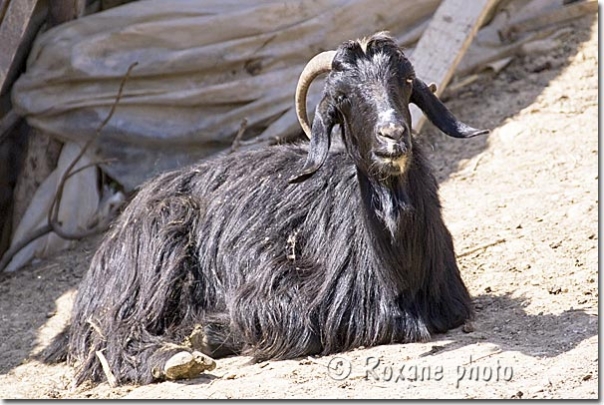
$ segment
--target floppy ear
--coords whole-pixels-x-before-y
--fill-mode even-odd
[[[415,77],[413,84],[413,88],[410,101],[418,106],[425,114],[429,120],[443,132],[448,135],[457,138],[469,138],[480,135],[488,134],[491,131],[473,128],[463,123],[456,118],[437,97],[425,83]]]
[[[331,141],[331,132],[335,124],[331,104],[326,95],[316,108],[312,126],[312,133],[310,141],[309,152],[304,166],[300,174],[294,176],[289,179],[289,183],[297,183],[305,180],[314,174],[323,164],[327,157]]]

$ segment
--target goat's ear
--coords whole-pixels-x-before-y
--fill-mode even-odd
[[[473,128],[463,123],[457,119],[437,97],[433,92],[429,86],[419,79],[415,78],[413,84],[413,89],[410,101],[418,106],[426,115],[429,120],[443,132],[448,135],[457,138],[469,138],[480,135],[488,134],[491,131]]]
[[[332,110],[332,104],[327,96],[324,97],[316,108],[312,126],[312,134],[311,136],[309,150],[305,164],[300,174],[294,176],[289,179],[289,183],[297,183],[305,180],[314,174],[323,164],[327,157],[331,141],[331,132],[335,123]]]

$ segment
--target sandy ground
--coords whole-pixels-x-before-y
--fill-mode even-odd
[[[477,314],[473,333],[453,330],[426,343],[364,348],[334,356],[249,364],[245,356],[219,360],[216,370],[191,381],[111,388],[106,383],[69,389],[72,370],[64,365],[47,366],[27,358],[59,331],[68,315],[75,290],[99,239],[90,239],[50,260],[32,265],[0,282],[0,398],[468,398],[598,398],[598,59],[597,21],[589,16],[576,22],[560,48],[546,55],[521,57],[494,78],[486,78],[458,90],[445,92],[444,99],[458,117],[473,125],[494,129],[490,136],[466,141],[447,138],[428,125],[421,138],[428,147],[440,184],[446,221],[455,239],[462,274],[474,298]]]

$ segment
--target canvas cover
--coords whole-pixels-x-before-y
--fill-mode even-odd
[[[60,25],[42,35],[35,43],[28,60],[27,71],[13,86],[13,102],[17,112],[27,117],[29,124],[57,136],[81,144],[94,134],[114,103],[120,82],[131,64],[138,62],[125,86],[122,99],[94,149],[99,159],[114,159],[110,165],[102,168],[129,191],[156,173],[196,161],[230,145],[245,118],[247,122],[245,137],[284,137],[300,131],[293,109],[293,98],[298,77],[306,62],[318,52],[332,48],[343,41],[373,34],[378,27],[400,38],[429,18],[439,4],[440,0],[306,0],[289,2],[269,0],[242,1],[226,0],[149,0],[135,2]],[[321,85],[311,87],[308,102],[310,109],[320,95]]]

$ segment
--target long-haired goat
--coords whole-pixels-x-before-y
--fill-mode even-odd
[[[161,175],[145,184],[111,229],[97,251],[77,295],[70,325],[46,352],[47,360],[66,360],[77,364],[77,382],[104,379],[103,368],[95,353],[100,352],[118,382],[148,383],[156,379],[184,377],[164,375],[167,360],[179,352],[201,352],[214,357],[237,353],[250,355],[256,360],[288,358],[345,351],[356,347],[428,340],[432,334],[460,326],[473,315],[471,299],[458,271],[451,235],[443,222],[436,184],[423,152],[411,136],[409,102],[418,105],[435,125],[450,136],[464,138],[486,133],[459,122],[416,75],[410,62],[390,37],[381,33],[364,40],[346,42],[335,51],[323,52],[312,59],[303,71],[296,92],[296,106],[303,129],[310,137],[309,144],[277,146],[255,151],[239,152]],[[307,90],[314,77],[329,72],[310,132],[305,107]],[[343,143],[331,145],[332,128],[338,123]],[[196,327],[201,333],[196,345],[186,339]]]

